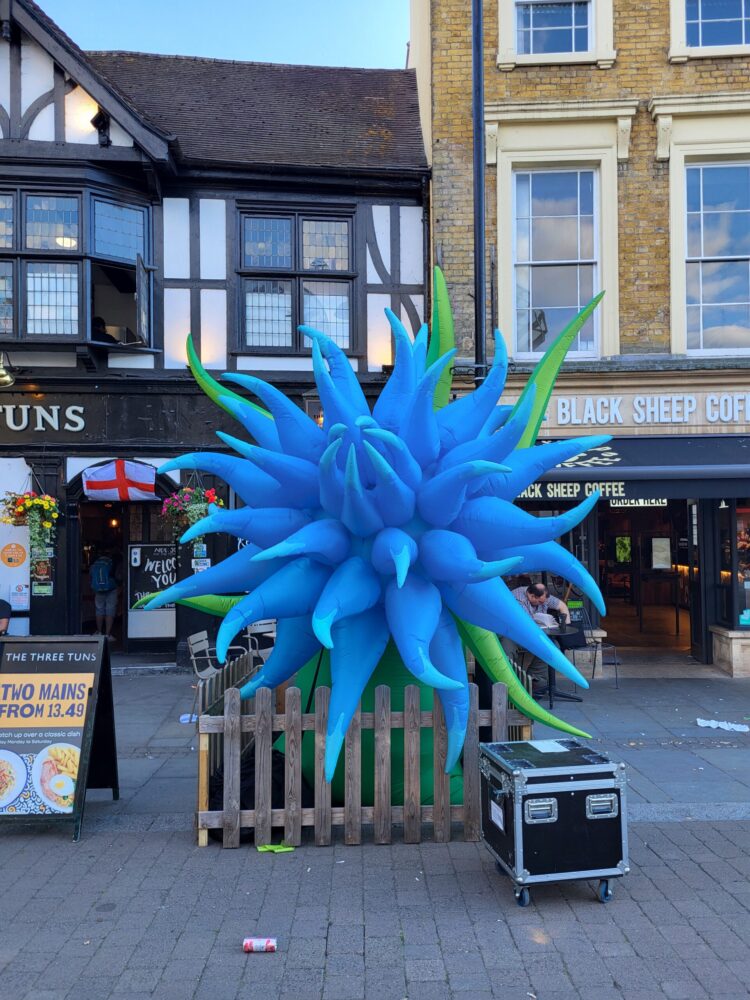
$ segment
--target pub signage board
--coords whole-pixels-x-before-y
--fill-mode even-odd
[[[73,821],[75,841],[79,838],[87,787],[110,788],[115,799],[119,797],[111,674],[107,645],[104,637],[32,637],[6,637],[0,641],[0,821]]]

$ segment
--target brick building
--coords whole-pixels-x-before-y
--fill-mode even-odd
[[[569,494],[605,483],[605,498],[573,543],[599,577],[612,609],[605,626],[622,644],[662,644],[719,663],[731,672],[750,672],[750,659],[742,659],[750,618],[750,498],[750,410],[750,10],[739,0],[645,0],[635,6],[622,0],[486,0],[484,48],[488,271],[497,307],[489,326],[502,330],[511,358],[510,396],[558,331],[595,292],[607,291],[597,315],[580,334],[559,382],[543,429],[552,436],[594,428],[611,430],[616,439],[594,468],[560,470],[534,500],[545,511]],[[417,71],[424,134],[432,167],[431,205],[433,252],[442,262],[454,303],[461,356],[473,357],[471,5],[463,0],[413,0],[410,63]]]

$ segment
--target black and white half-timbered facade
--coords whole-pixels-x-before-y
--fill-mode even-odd
[[[226,370],[252,372],[276,383],[312,413],[317,411],[309,348],[296,330],[301,322],[320,328],[345,349],[368,394],[376,397],[393,354],[384,308],[391,307],[412,330],[420,326],[426,310],[427,168],[419,122],[415,79],[411,71],[346,69],[252,63],[123,52],[83,52],[30,0],[0,1],[0,494],[27,489],[54,495],[62,504],[58,539],[47,567],[28,550],[28,529],[0,524],[0,597],[14,605],[11,631],[66,634],[94,629],[93,599],[88,582],[88,563],[104,547],[112,552],[121,591],[115,635],[125,650],[174,645],[173,619],[155,626],[127,609],[143,583],[147,556],[157,566],[171,540],[156,501],[135,501],[122,485],[117,499],[100,502],[85,496],[82,473],[107,461],[134,461],[152,466],[187,450],[223,448],[215,429],[237,430],[199,390],[186,366],[186,336],[190,332],[201,364],[215,376]],[[156,493],[161,496],[178,486],[177,480],[157,476]]]

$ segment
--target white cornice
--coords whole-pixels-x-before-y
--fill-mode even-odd
[[[608,119],[612,120],[624,117],[632,118],[636,114],[639,102],[636,98],[627,100],[592,100],[536,102],[494,102],[485,104],[485,120],[503,123],[548,122],[575,120]]]
[[[659,96],[652,98],[647,108],[655,121],[660,116],[666,115],[674,117],[679,116],[691,116],[750,113],[750,92],[720,92],[704,95],[677,95]]]

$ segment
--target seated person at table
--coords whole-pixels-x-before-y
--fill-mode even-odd
[[[544,584],[537,583],[524,587],[519,587],[511,591],[513,596],[527,613],[536,620],[538,615],[548,615],[552,612],[555,617],[559,617],[566,623],[570,623],[570,615],[566,603],[550,594]],[[532,677],[532,689],[535,696],[544,693],[547,683],[547,665],[537,657],[526,654],[523,669]],[[517,653],[521,647],[508,638],[502,638],[502,645],[506,653],[510,657]]]

